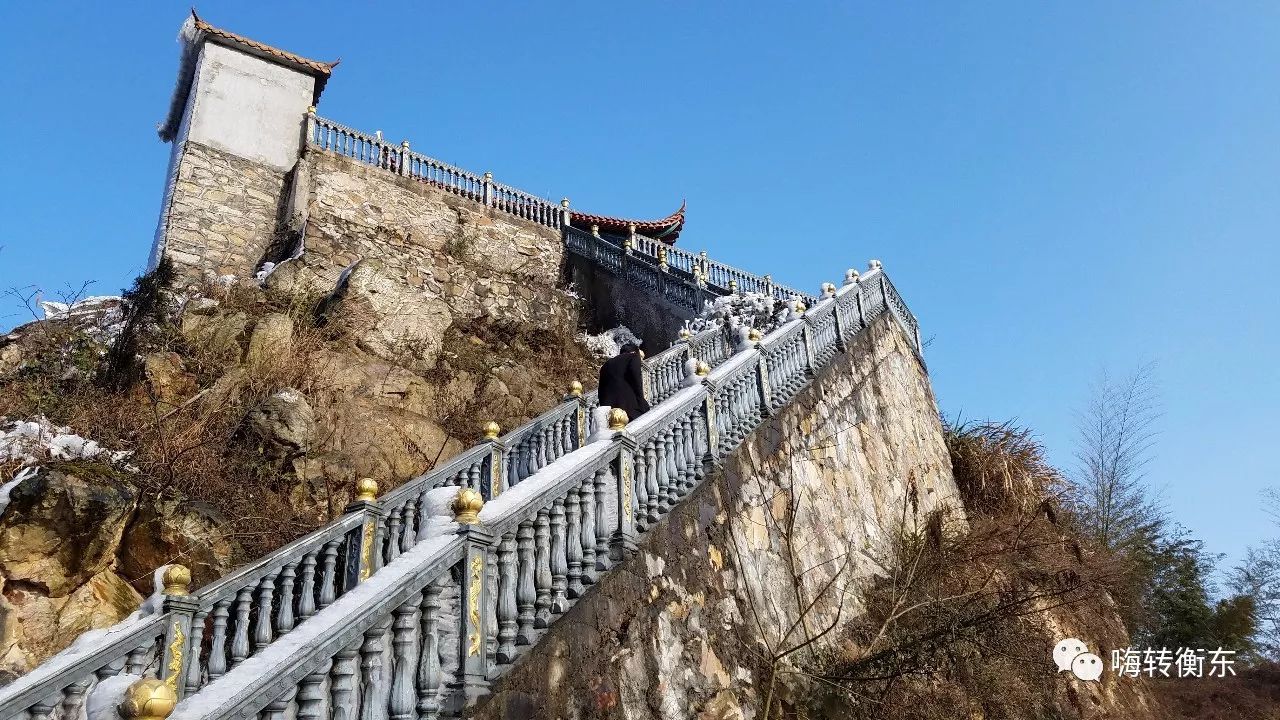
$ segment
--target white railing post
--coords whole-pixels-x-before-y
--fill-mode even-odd
[[[410,161],[410,142],[406,139],[402,140],[399,158],[399,164],[398,171],[401,176],[410,176],[410,171],[409,167]]]
[[[316,107],[313,105],[308,107],[305,120],[305,128],[304,149],[307,144],[317,143],[316,130]]]
[[[493,176],[491,172],[485,171],[483,178],[483,203],[488,207],[492,207],[494,203],[493,190]]]

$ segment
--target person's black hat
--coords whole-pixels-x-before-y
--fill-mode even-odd
[[[620,350],[620,354],[633,353],[639,350],[638,346],[634,343],[628,342],[621,346]]]

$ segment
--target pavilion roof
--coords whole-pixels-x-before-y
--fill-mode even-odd
[[[634,224],[637,233],[649,237],[662,240],[668,244],[674,244],[683,228],[687,204],[683,203],[677,211],[666,217],[655,220],[636,220],[571,211],[571,223],[574,227],[589,231],[594,224],[603,234],[629,234],[631,225]]]

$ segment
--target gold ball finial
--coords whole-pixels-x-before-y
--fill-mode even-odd
[[[682,340],[686,340],[691,339],[692,335],[691,331],[687,328],[681,328],[679,332],[679,336]]]
[[[796,300],[796,310],[797,314],[803,315],[807,309],[806,306],[802,300]]]
[[[124,699],[118,707],[120,716],[128,720],[162,720],[170,715],[178,703],[176,691],[162,680],[154,678],[144,678],[134,683],[126,690]]]
[[[307,113],[311,115],[315,115],[317,111],[317,107],[314,105],[310,105],[307,110]]]
[[[484,497],[477,491],[470,488],[461,488],[451,506],[455,521],[461,524],[472,525],[480,523],[479,514],[484,505]]]
[[[599,229],[599,224],[592,224],[591,229],[591,235],[598,237],[600,236]]]
[[[705,362],[699,360],[696,372],[696,375],[704,377],[709,375],[711,369],[709,365]]]
[[[754,328],[749,328],[748,335],[748,340],[752,342],[759,342],[762,336],[758,329]]]
[[[162,576],[163,586],[163,595],[182,596],[188,595],[191,581],[191,571],[186,567],[180,564],[168,565]]]
[[[615,431],[623,430],[629,422],[629,418],[625,410],[615,407],[610,410],[608,421],[609,429]]]
[[[570,204],[570,199],[566,197],[561,199],[561,206],[566,209],[569,208]]]
[[[376,481],[371,478],[361,478],[356,483],[357,494],[356,499],[357,502],[375,502],[378,494],[378,485]]]
[[[738,285],[736,280],[730,279],[728,285],[730,292],[736,294],[738,289]]]
[[[482,428],[485,440],[493,440],[498,438],[501,432],[501,428],[497,422],[491,420],[485,423]]]
[[[570,395],[574,397],[582,397],[584,392],[583,384],[579,381],[575,380],[570,385]]]

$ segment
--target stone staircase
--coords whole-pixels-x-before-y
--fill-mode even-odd
[[[653,410],[636,420],[596,412],[597,400],[577,383],[561,405],[506,435],[491,424],[483,442],[381,497],[370,480],[339,520],[189,595],[183,567],[167,568],[162,606],[61,654],[0,691],[0,720],[70,720],[81,717],[95,689],[128,679],[134,716],[197,719],[259,717],[268,720],[359,717],[364,720],[457,718],[601,577],[636,548],[636,540],[657,523],[773,411],[784,405],[876,318],[888,312],[902,325],[920,353],[918,325],[878,262],[814,297],[643,236],[606,237],[572,228],[556,214],[567,210],[439,163],[399,148],[388,150],[310,114],[309,139],[330,151],[345,148],[392,173],[421,172],[471,198],[562,230],[568,251],[640,287],[694,310],[709,298],[737,292],[762,292],[792,303],[791,319],[765,336],[714,329],[685,338],[645,362],[645,385]]]

